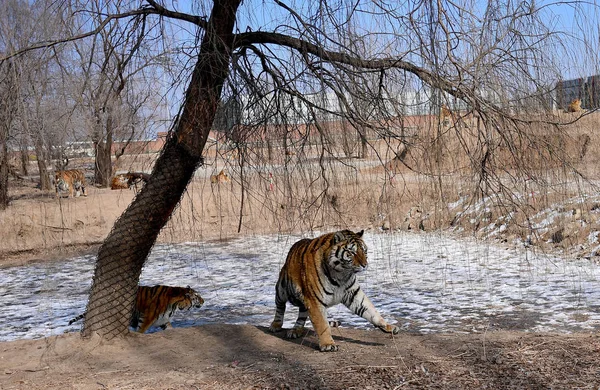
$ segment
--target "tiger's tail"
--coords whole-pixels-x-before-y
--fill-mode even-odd
[[[82,313],[84,314],[81,314],[77,316],[69,321],[68,325],[72,325],[74,323],[84,318],[84,317],[86,313]]]

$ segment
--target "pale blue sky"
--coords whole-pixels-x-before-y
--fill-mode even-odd
[[[559,56],[557,61],[565,61],[563,77],[567,78],[580,77],[600,73],[600,60],[598,60],[598,31],[600,23],[598,15],[598,4],[594,2],[567,2],[545,1],[534,3],[536,7],[543,8],[540,15],[543,21],[549,25],[552,31],[562,31],[566,33],[560,40],[566,47],[564,55]],[[287,12],[270,0],[244,0],[238,14],[238,27],[241,32],[249,28],[255,31],[260,29],[270,31],[281,24],[283,20],[291,21]],[[213,5],[211,1],[173,0],[168,6],[182,12],[204,15],[209,15],[210,9],[205,8]],[[469,11],[480,16],[484,13],[488,3],[480,0],[461,0],[465,4],[471,4]],[[284,0],[285,4],[296,10],[319,3],[315,1],[305,0]],[[398,14],[402,15],[401,9],[414,6],[414,2],[407,0],[395,2],[388,2],[388,4],[396,4],[398,8]],[[364,1],[363,10],[376,11],[375,1]],[[186,32],[179,32],[183,35],[188,35],[188,39],[193,40],[194,26],[184,26]],[[369,17],[365,14],[359,19],[363,23],[370,24]],[[173,107],[178,107],[176,95],[171,98]],[[392,24],[388,24],[384,29],[388,31],[395,28]],[[329,4],[340,3],[345,0],[332,0]],[[380,43],[391,38],[378,37]],[[491,3],[503,6],[506,2]],[[347,12],[347,8],[340,11],[342,15]],[[516,3],[512,2],[510,6],[514,7]],[[378,17],[385,19],[385,14]],[[393,55],[393,51],[387,53]],[[406,37],[407,41],[412,38]]]

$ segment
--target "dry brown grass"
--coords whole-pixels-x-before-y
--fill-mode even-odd
[[[429,230],[450,228],[457,232],[510,242],[517,240],[542,246],[548,249],[572,250],[577,255],[591,254],[595,248],[595,242],[588,242],[588,235],[600,229],[597,215],[600,199],[595,198],[600,156],[600,134],[594,130],[600,125],[600,114],[593,113],[563,127],[535,124],[523,139],[509,150],[503,147],[503,141],[492,137],[485,145],[498,145],[488,157],[485,175],[477,167],[484,155],[476,151],[482,140],[476,138],[481,121],[471,115],[455,114],[456,120],[449,126],[430,121],[413,121],[407,131],[408,146],[394,139],[372,139],[366,158],[344,157],[348,144],[332,143],[325,149],[310,143],[293,145],[295,154],[286,154],[282,148],[256,144],[245,150],[232,149],[221,143],[214,143],[206,150],[205,165],[199,169],[175,212],[159,238],[161,242],[223,238],[246,234],[307,232],[345,227],[355,228]],[[133,198],[134,191],[91,188],[88,198],[56,200],[34,188],[30,182],[11,181],[12,204],[2,215],[0,253],[35,253],[76,245],[97,244],[108,234],[114,222]],[[121,171],[149,172],[157,156],[148,154],[121,158],[119,164]],[[540,225],[552,210],[561,214],[552,227]],[[551,117],[567,123],[575,118],[572,113]],[[230,181],[210,182],[222,171],[226,172]],[[73,167],[87,167],[89,160],[72,160]],[[490,224],[506,225],[500,235]],[[475,152],[469,155],[464,148]]]

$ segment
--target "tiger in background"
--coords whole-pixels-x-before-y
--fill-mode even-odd
[[[129,189],[129,186],[127,177],[123,174],[116,174],[111,180],[111,190],[125,189]]]
[[[342,303],[354,313],[364,318],[384,332],[395,334],[399,333],[399,328],[386,322],[358,285],[355,274],[367,268],[367,248],[362,239],[364,230],[357,233],[347,230],[329,233],[313,239],[303,239],[295,243],[290,249],[276,285],[276,311],[274,319],[269,328],[271,332],[281,331],[287,302],[299,308],[299,315],[293,328],[287,332],[287,338],[297,338],[303,336],[306,319],[310,318],[318,338],[320,351],[337,351],[338,347],[332,339],[330,325],[327,320],[326,308]]]
[[[199,308],[204,304],[203,298],[193,289],[189,285],[185,288],[162,285],[156,285],[154,286],[139,286],[137,292],[134,309],[130,323],[131,328],[141,333],[145,333],[150,327],[155,326],[159,327],[164,330],[171,325],[170,321],[177,309],[182,310],[191,309],[192,307]],[[69,326],[84,317],[85,313],[69,321]]]
[[[60,192],[68,192],[68,197],[80,196],[80,190],[83,196],[87,196],[85,191],[86,181],[83,171],[76,169],[70,170],[59,170],[55,172],[55,180],[56,198],[60,197]]]
[[[212,175],[210,176],[210,180],[211,184],[214,184],[231,182],[231,180],[228,174],[223,170],[222,170],[216,175]]]
[[[567,108],[567,112],[573,113],[582,111],[581,103],[582,105],[581,99],[577,98],[570,102]]]
[[[141,172],[127,172],[129,173],[118,174],[114,176],[111,180],[111,190],[124,189],[129,189],[133,187],[137,194],[137,186],[142,184],[146,184],[150,177],[150,174],[145,173]]]

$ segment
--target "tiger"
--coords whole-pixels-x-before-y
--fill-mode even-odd
[[[582,110],[581,103],[581,99],[577,98],[573,100],[572,100],[570,104],[568,105],[567,112],[579,112]]]
[[[211,175],[210,178],[210,182],[213,184],[223,183],[230,182],[231,180],[228,174],[223,170],[222,170],[216,175]]]
[[[56,198],[60,197],[60,192],[68,191],[70,197],[74,197],[75,191],[78,198],[80,190],[84,197],[88,195],[85,192],[86,180],[83,171],[76,169],[71,170],[59,170],[55,172],[55,180]]]
[[[123,174],[116,174],[111,180],[111,190],[125,189],[129,189],[129,186],[127,177]]]
[[[276,309],[274,319],[268,329],[272,332],[281,332],[287,302],[300,308],[296,324],[287,333],[287,338],[297,338],[303,336],[305,320],[309,317],[317,334],[320,352],[333,352],[338,350],[338,346],[333,341],[330,327],[335,323],[328,323],[326,308],[342,303],[354,313],[364,318],[386,333],[398,334],[399,330],[397,326],[389,325],[379,313],[357,283],[355,274],[367,268],[367,248],[362,238],[364,230],[356,233],[349,230],[334,231],[313,239],[302,239],[291,246],[275,287],[276,293],[275,301]]]
[[[135,304],[129,326],[140,333],[145,333],[150,327],[154,326],[159,327],[164,330],[171,325],[170,321],[177,309],[182,310],[201,307],[204,303],[203,298],[193,289],[189,285],[185,288],[162,285],[157,285],[153,286],[139,286],[137,292]],[[85,313],[69,321],[69,326],[84,317]]]
[[[440,110],[440,119],[443,125],[448,125],[452,119],[452,113],[446,104],[442,104]]]
[[[146,184],[150,177],[149,174],[141,172],[127,172],[129,173],[118,174],[113,177],[111,181],[111,190],[124,189],[128,189],[134,187],[137,191],[137,185],[142,183]]]

